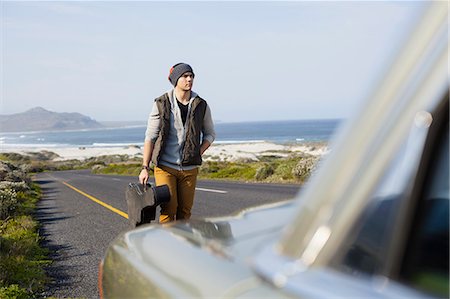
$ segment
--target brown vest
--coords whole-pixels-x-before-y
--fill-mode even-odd
[[[207,105],[206,101],[198,96],[196,96],[192,102],[189,114],[186,121],[187,126],[186,129],[185,142],[181,158],[181,166],[202,165],[202,159],[200,154],[201,140],[201,134],[203,127],[203,121]],[[157,139],[155,143],[152,155],[152,161],[157,167],[158,165],[166,144],[166,139],[169,134],[170,126],[170,115],[171,111],[170,106],[170,101],[166,92],[165,94],[155,100],[160,114],[160,131]]]

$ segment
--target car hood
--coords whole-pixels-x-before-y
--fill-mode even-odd
[[[122,234],[111,244],[105,259],[104,268],[114,267],[123,269],[121,278],[104,276],[104,283],[109,285],[107,289],[120,289],[125,294],[137,297],[149,297],[164,294],[168,297],[192,297],[201,298],[221,296],[235,298],[242,296],[274,296],[275,290],[258,278],[249,266],[252,256],[263,246],[269,245],[280,233],[282,228],[289,220],[294,210],[290,201],[246,211],[233,217],[198,220],[194,219],[184,222],[180,221],[162,225],[150,224]],[[104,273],[115,273],[119,271],[104,271]],[[128,277],[138,277],[130,282]],[[275,296],[280,297],[279,290]]]
[[[159,238],[156,247],[167,250],[172,247],[175,251],[181,247],[189,247],[196,250],[200,250],[219,257],[231,260],[245,259],[253,255],[257,249],[270,242],[281,233],[281,229],[289,222],[290,217],[294,211],[292,200],[278,203],[247,209],[236,215],[232,216],[216,218],[194,219],[186,221],[177,221],[162,225],[158,224],[147,225],[141,228],[130,231],[123,234],[121,243],[131,251],[135,253],[145,262],[150,262],[155,259],[155,252],[147,249],[155,243],[154,239]],[[163,245],[164,240],[175,240],[177,247],[172,244]]]

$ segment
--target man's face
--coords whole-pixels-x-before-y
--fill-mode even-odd
[[[181,89],[187,91],[192,89],[193,82],[194,78],[194,74],[191,72],[186,72],[178,79],[176,87],[181,88]]]

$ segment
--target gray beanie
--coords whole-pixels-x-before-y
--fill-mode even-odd
[[[188,72],[192,72],[192,74],[194,74],[193,70],[190,65],[183,63],[177,63],[179,64],[175,64],[170,70],[169,76],[168,78],[172,85],[175,86],[176,86],[178,80],[184,73]]]

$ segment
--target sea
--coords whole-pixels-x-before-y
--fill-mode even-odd
[[[281,144],[286,144],[310,142],[328,142],[343,121],[336,119],[323,119],[321,120],[301,120],[279,121],[237,122],[230,123],[220,122],[215,124],[216,136],[215,143],[244,143],[261,142],[266,141]],[[98,129],[63,131],[53,131],[0,133],[0,146],[4,151],[9,148],[44,147],[109,147],[128,146],[133,145],[142,146],[146,129],[145,125],[132,125],[134,126],[109,127]]]

